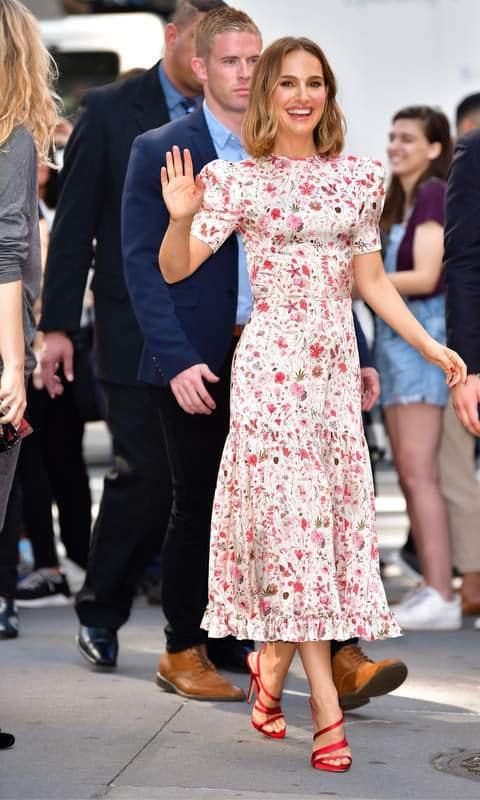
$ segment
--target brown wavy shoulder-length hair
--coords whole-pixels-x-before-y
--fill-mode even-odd
[[[59,102],[53,91],[53,85],[56,74],[55,63],[43,44],[37,22],[29,10],[19,0],[0,0],[0,147],[8,140],[14,128],[23,125],[31,131],[35,142],[40,160],[49,163],[49,155],[58,118]]]
[[[344,117],[336,100],[337,88],[335,76],[323,51],[316,43],[306,37],[283,37],[273,42],[261,55],[254,70],[248,107],[243,125],[243,139],[246,150],[255,158],[272,154],[278,123],[273,110],[272,98],[281,74],[283,59],[292,52],[302,50],[314,56],[321,64],[327,92],[325,107],[320,122],[314,132],[314,141],[319,153],[326,156],[337,156],[343,149],[346,125]]]

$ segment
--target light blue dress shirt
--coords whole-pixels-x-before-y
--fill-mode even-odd
[[[201,96],[187,98],[178,91],[167,76],[161,62],[158,64],[158,76],[165,98],[171,121],[184,117],[188,113],[195,110],[200,107]],[[186,101],[189,101],[190,105],[188,107]]]
[[[239,138],[223,125],[212,113],[204,100],[203,107],[207,126],[213,142],[218,158],[232,162],[236,162],[248,158]],[[249,278],[245,251],[241,237],[237,233],[238,249],[238,292],[236,324],[243,325],[248,321],[252,308],[252,295]]]

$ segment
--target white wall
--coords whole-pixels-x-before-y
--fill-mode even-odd
[[[261,28],[266,44],[280,35],[304,35],[315,39],[326,52],[338,79],[341,103],[348,122],[348,149],[353,152],[371,155],[384,160],[385,141],[390,119],[394,111],[407,104],[420,103],[439,105],[452,118],[456,102],[468,93],[480,90],[480,0],[232,0],[232,4],[248,12]]]
[[[311,36],[324,48],[337,76],[340,90],[340,100],[348,121],[347,147],[353,152],[372,155],[383,160],[386,136],[391,116],[399,108],[412,102],[440,105],[452,119],[456,103],[469,92],[480,91],[480,0],[230,0],[231,4],[250,13],[262,29],[266,45],[275,38],[289,34]],[[52,9],[60,0],[26,0],[36,13]]]

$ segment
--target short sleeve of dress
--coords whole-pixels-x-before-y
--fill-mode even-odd
[[[191,234],[209,246],[215,253],[237,227],[240,214],[239,204],[236,200],[238,195],[237,186],[237,171],[233,163],[218,159],[204,166],[200,174],[204,187],[204,197],[202,206],[193,219]]]
[[[358,174],[356,180],[359,185],[360,208],[358,224],[355,231],[352,249],[353,255],[359,255],[377,251],[381,249],[379,222],[383,207],[385,194],[385,171],[380,162],[366,159],[360,162]]]
[[[415,204],[415,226],[428,222],[434,221],[443,227],[444,225],[445,211],[446,183],[436,178],[432,178],[424,183],[419,190],[417,196]]]

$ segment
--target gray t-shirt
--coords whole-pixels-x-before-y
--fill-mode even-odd
[[[16,127],[6,143],[0,146],[0,284],[21,280],[23,288],[23,315],[25,346],[25,371],[28,375],[33,369],[36,363],[32,348],[32,344],[35,333],[35,320],[33,312],[33,305],[40,292],[41,275],[41,260],[38,218],[37,158],[34,141],[30,132],[25,127]],[[0,356],[0,375],[3,370],[3,364]]]

